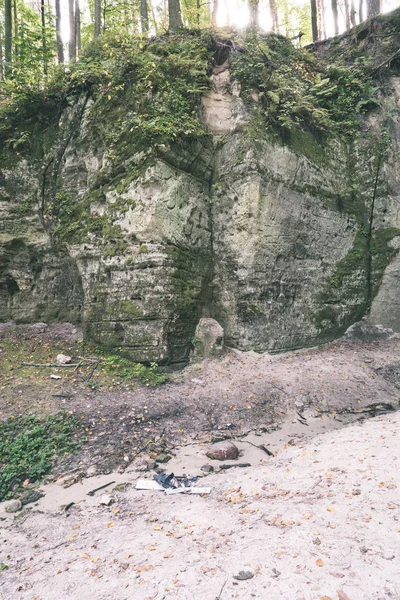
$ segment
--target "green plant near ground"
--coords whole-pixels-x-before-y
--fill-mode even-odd
[[[56,458],[66,453],[76,453],[80,447],[82,427],[77,419],[63,412],[58,414],[41,418],[34,415],[11,417],[0,424],[0,500],[6,499],[14,488],[20,486],[27,478],[31,482],[38,481],[50,472]]]
[[[155,386],[163,383],[169,380],[168,375],[157,372],[158,367],[157,363],[153,362],[148,367],[140,363],[133,362],[123,357],[114,355],[103,358],[103,363],[107,370],[114,375],[123,379],[131,380],[135,380],[149,386]]]

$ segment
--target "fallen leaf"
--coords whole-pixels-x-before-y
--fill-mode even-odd
[[[156,549],[156,547],[152,545],[150,545],[149,547],[148,545],[148,550],[151,551],[155,551]]]
[[[334,512],[336,510],[332,507],[328,507],[326,510],[330,512]]]
[[[341,590],[338,590],[337,593],[339,600],[350,600],[346,593]]]
[[[107,525],[108,528],[111,528],[115,525],[114,524],[113,522],[109,522]]]
[[[322,559],[317,559],[316,561],[316,565],[319,567],[322,567],[323,566],[323,562]]]

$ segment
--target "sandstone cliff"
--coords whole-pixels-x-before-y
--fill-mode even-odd
[[[350,325],[368,313],[371,320],[400,331],[400,306],[398,297],[400,232],[398,171],[400,81],[395,51],[400,36],[398,11],[312,49],[318,62],[340,54],[342,74],[363,54],[371,58],[369,79],[379,88],[363,112],[354,104],[360,124],[359,131],[342,136],[331,85],[332,78],[312,80],[314,97],[332,97],[330,119],[339,123],[335,130],[324,124],[326,108],[293,106],[290,125],[283,124],[279,132],[268,126],[269,115],[284,117],[278,90],[243,83],[243,64],[247,53],[229,40],[212,42],[204,71],[210,86],[192,93],[199,125],[167,141],[146,138],[149,121],[137,123],[141,108],[133,88],[123,83],[107,105],[107,89],[94,94],[90,85],[70,86],[61,102],[52,101],[18,122],[15,135],[3,140],[0,169],[0,321],[82,321],[86,338],[102,345],[122,348],[136,361],[183,364],[188,358],[196,325],[202,316],[215,318],[223,327],[227,344],[246,350],[280,351],[319,343],[336,338]],[[156,101],[155,76],[149,75],[148,101]],[[165,110],[178,115],[180,98],[174,97]],[[266,58],[263,66],[251,65],[248,71],[270,67]],[[311,115],[308,128],[302,115],[307,110]],[[157,50],[157,65],[162,65],[164,55]],[[239,67],[233,55],[241,52]]]

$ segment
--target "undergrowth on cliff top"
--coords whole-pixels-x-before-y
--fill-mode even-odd
[[[265,117],[267,129],[284,134],[297,129],[302,129],[315,134],[326,132],[332,132],[340,136],[352,135],[361,128],[362,115],[379,105],[378,96],[378,89],[366,75],[368,61],[365,57],[350,67],[345,66],[338,56],[336,63],[331,64],[327,61],[319,59],[308,50],[295,48],[289,39],[280,36],[262,35],[249,36],[244,41],[242,51],[233,55],[233,78],[240,82],[242,96],[254,105],[261,106]]]
[[[201,95],[209,90],[211,69],[223,48],[232,61],[232,79],[239,82],[243,99],[254,103],[254,91],[258,94],[258,106],[262,106],[267,130],[283,132],[301,128],[313,133],[332,132],[341,135],[354,133],[359,127],[364,113],[378,105],[377,89],[366,75],[366,59],[361,58],[351,66],[345,66],[339,59],[333,64],[324,62],[304,49],[296,49],[288,39],[281,36],[262,34],[230,34],[230,38],[211,31],[188,31],[179,35],[166,35],[146,41],[124,35],[113,37],[105,34],[89,47],[79,62],[60,70],[44,90],[29,81],[26,85],[11,81],[1,86],[0,95],[0,152],[10,152],[18,156],[32,151],[39,130],[45,131],[53,125],[57,126],[62,111],[84,92],[94,100],[90,113],[90,122],[94,133],[99,125],[105,127],[100,136],[113,158],[120,162],[138,150],[166,145],[183,137],[198,137],[206,134],[199,108]]]

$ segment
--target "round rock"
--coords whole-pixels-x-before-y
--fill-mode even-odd
[[[7,513],[13,513],[18,511],[22,509],[22,504],[20,500],[15,499],[7,502],[6,502],[4,506]]]
[[[223,441],[212,445],[207,451],[206,454],[210,459],[221,460],[233,460],[237,459],[239,455],[239,451],[236,445],[229,441]]]

